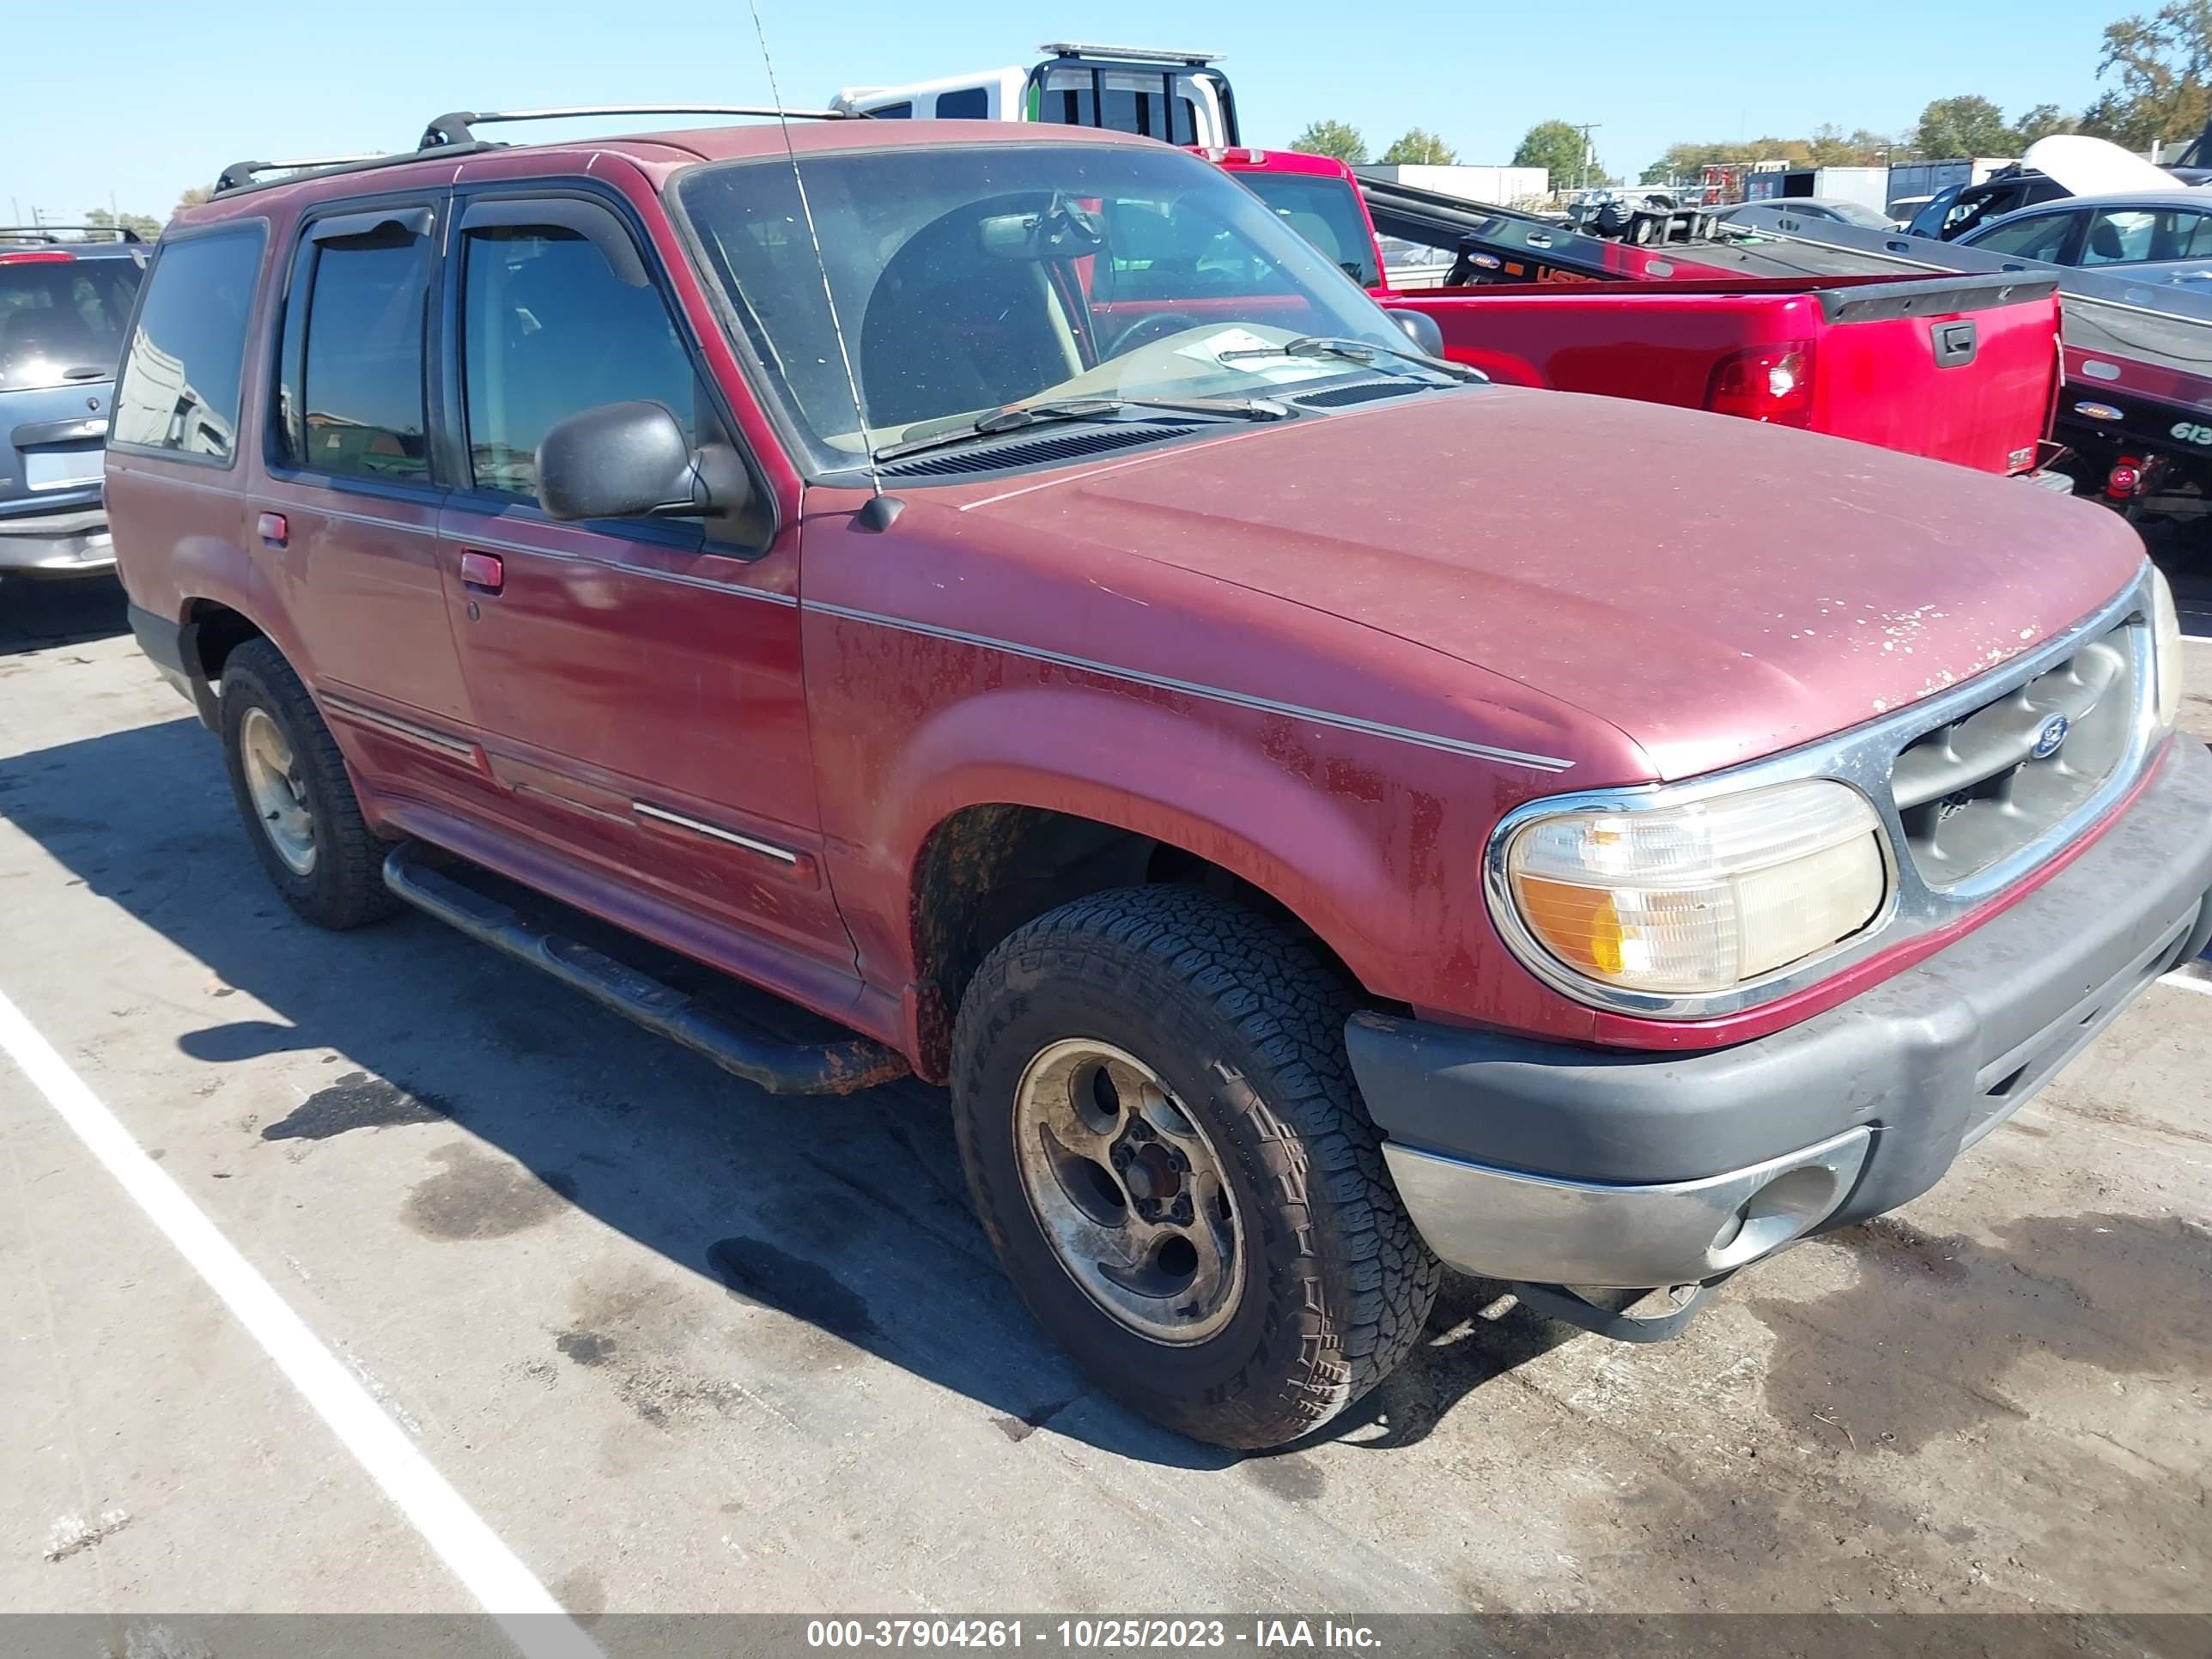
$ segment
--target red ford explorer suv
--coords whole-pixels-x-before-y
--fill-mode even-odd
[[[413,903],[781,1093],[842,1093],[908,1071],[945,1084],[976,1212],[1037,1320],[1136,1409],[1205,1440],[1258,1448],[1325,1424],[1391,1370],[1419,1333],[1443,1266],[1510,1282],[1532,1306],[1619,1337],[1665,1334],[1721,1279],[1799,1238],[1883,1212],[1925,1190],[2212,928],[2212,756],[2173,735],[2181,661],[2172,600],[2121,520],[2002,479],[1840,441],[1683,410],[1480,384],[1425,356],[1352,283],[1218,168],[1154,142],[1048,126],[817,120],[508,148],[447,117],[413,154],[273,178],[244,163],[161,239],[131,329],[106,468],[116,547],[143,648],[220,735],[244,823],[270,879],[307,920],[343,929]],[[836,1023],[824,1042],[778,1044],[647,969],[666,951],[767,988]]]

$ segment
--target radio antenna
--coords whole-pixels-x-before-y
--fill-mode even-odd
[[[791,125],[781,99],[757,0],[749,0],[749,4],[804,222],[823,286],[829,319],[859,427],[859,437],[872,497],[857,518],[859,528],[878,532],[888,528],[904,504],[884,492],[861,390],[838,309],[824,255],[791,134]]]

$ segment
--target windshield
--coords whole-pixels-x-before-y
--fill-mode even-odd
[[[80,259],[70,253],[56,251],[0,255],[0,390],[44,387],[112,378],[142,271],[136,260],[122,258]]]
[[[1261,198],[1288,227],[1306,239],[1363,289],[1378,286],[1382,277],[1375,264],[1374,237],[1353,189],[1340,178],[1323,175],[1238,170],[1231,175]]]
[[[744,331],[821,471],[851,469],[863,452],[908,440],[915,431],[1024,402],[1073,397],[1192,398],[1264,395],[1286,384],[1364,372],[1342,359],[1267,352],[1303,336],[1340,337],[1404,351],[1407,338],[1350,280],[1240,185],[1211,164],[1164,146],[1055,144],[940,145],[799,158],[844,338],[841,353],[787,157],[718,164],[694,169],[678,181],[678,198]],[[865,430],[845,374],[848,353],[866,408]]]

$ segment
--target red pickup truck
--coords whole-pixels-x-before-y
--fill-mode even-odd
[[[2018,274],[1906,278],[1826,275],[1750,278],[1698,264],[1695,248],[1660,253],[1589,239],[1526,217],[1401,187],[1371,185],[1389,229],[1463,251],[1454,274],[1472,285],[1392,291],[1367,200],[1352,170],[1335,159],[1293,152],[1212,149],[1200,152],[1238,178],[1388,307],[1432,319],[1443,355],[1506,383],[1626,397],[1812,429],[2005,475],[2036,474],[2058,386],[2056,282]],[[1588,247],[1587,260],[1569,260],[1565,249]],[[2063,491],[2071,484],[2054,472],[2049,484]]]
[[[509,147],[482,142],[478,115],[445,118],[416,151],[259,182],[246,163],[163,234],[128,331],[105,486],[137,637],[208,724],[265,876],[304,920],[344,929],[412,904],[778,1094],[839,1094],[904,1072],[943,1083],[975,1212],[1028,1307],[1107,1389],[1176,1430],[1235,1447],[1275,1445],[1327,1424],[1419,1341],[1443,1266],[1511,1282],[1528,1304],[1619,1337],[1670,1331],[1718,1281],[1795,1241],[1902,1205],[2020,1106],[2153,978],[2212,938],[2212,750],[2176,738],[2181,647],[2171,595],[2118,517],[1949,465],[1693,410],[1474,382],[1411,351],[1397,324],[1246,189],[1178,149],[1081,128],[838,119]],[[781,994],[836,1025],[817,1041],[772,1040],[658,963],[671,952]]]

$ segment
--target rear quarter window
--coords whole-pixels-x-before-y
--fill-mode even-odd
[[[116,445],[194,456],[228,464],[234,455],[246,332],[266,235],[256,223],[162,244],[151,270],[114,402],[110,441]]]

